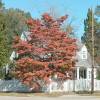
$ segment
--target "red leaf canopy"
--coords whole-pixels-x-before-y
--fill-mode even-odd
[[[16,61],[16,68],[15,72],[17,77],[22,80],[22,82],[33,86],[32,83],[34,81],[38,83],[37,80],[43,80],[44,82],[48,82],[50,76],[54,76],[56,74],[58,77],[58,79],[63,79],[72,78],[72,67],[76,66],[75,65],[75,62],[73,58],[75,56],[77,47],[76,46],[76,40],[72,38],[68,37],[68,33],[63,31],[61,28],[62,23],[66,20],[68,16],[62,16],[61,18],[55,19],[52,17],[47,13],[43,14],[41,19],[31,19],[27,21],[27,24],[29,28],[30,33],[29,37],[31,38],[29,40],[25,41],[20,40],[20,38],[18,38],[18,36],[15,38],[13,47],[18,54],[19,56],[17,60]],[[69,76],[67,75],[69,72]]]

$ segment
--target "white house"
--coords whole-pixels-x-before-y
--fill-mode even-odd
[[[75,68],[76,70],[75,69],[76,73],[76,79],[78,80],[82,78],[85,79],[91,79],[92,64],[92,59],[85,45],[81,43],[78,41],[77,45],[78,43],[78,49],[80,50],[77,51],[76,58],[77,60]],[[97,76],[97,71],[96,70],[98,66],[95,62],[94,71],[94,78],[98,77]]]
[[[31,32],[23,32],[20,37],[21,39],[21,40],[26,41],[30,38],[28,37],[30,33]],[[15,57],[18,57],[18,53],[17,55],[15,51],[13,51],[10,57],[10,60],[13,61]]]

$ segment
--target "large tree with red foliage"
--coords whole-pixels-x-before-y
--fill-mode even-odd
[[[41,19],[31,19],[27,21],[27,24],[29,28],[30,34],[27,38],[27,41],[23,41],[19,38],[21,37],[16,36],[14,40],[14,44],[13,47],[16,52],[17,54],[18,52],[18,57],[16,60],[16,66],[15,71],[16,77],[22,81],[24,83],[30,86],[35,86],[39,84],[38,80],[41,80],[45,82],[45,83],[49,82],[49,78],[55,76],[53,75],[57,75],[58,79],[65,79],[72,78],[72,69],[75,65],[75,61],[74,57],[76,52],[76,40],[72,38],[68,37],[68,33],[61,30],[61,26],[63,22],[67,19],[67,16],[62,16],[61,18],[55,19],[51,17],[48,13],[44,13],[46,14],[43,14]]]

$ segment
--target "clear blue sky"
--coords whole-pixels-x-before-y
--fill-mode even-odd
[[[67,14],[69,15],[69,19],[72,20],[73,20],[73,26],[75,27],[75,31],[77,35],[78,39],[79,38],[81,37],[83,32],[84,32],[84,29],[83,22],[86,17],[87,11],[89,7],[91,7],[96,8],[94,7],[98,4],[100,4],[100,0],[2,0],[5,5],[6,8],[19,8],[27,12],[30,12],[33,18],[35,18],[40,17],[40,16],[42,13],[50,11],[50,8],[54,8],[52,9],[56,11],[54,12],[57,12],[58,15],[63,15]]]

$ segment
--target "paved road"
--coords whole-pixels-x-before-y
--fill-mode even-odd
[[[37,96],[27,97],[21,97],[7,96],[0,96],[0,100],[100,100],[100,97],[88,96],[78,96],[72,95],[74,96],[68,95],[70,96],[66,96],[54,97],[41,97]]]

